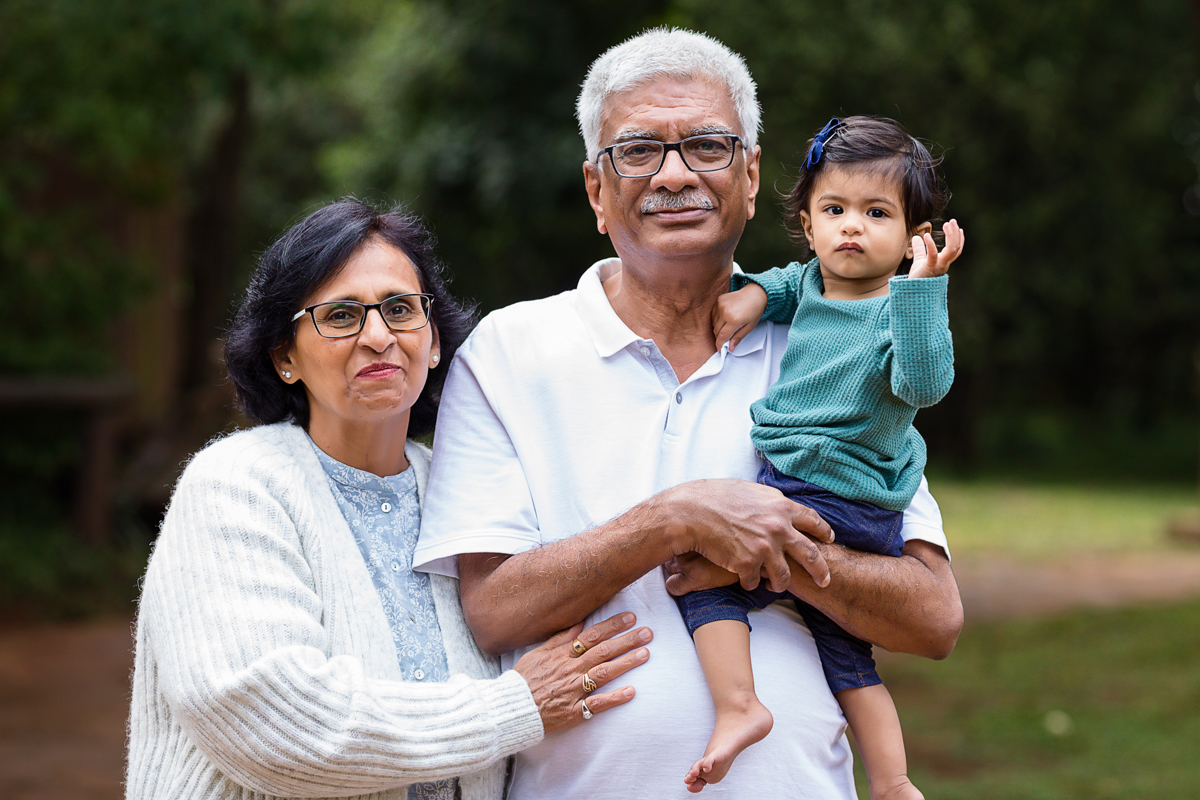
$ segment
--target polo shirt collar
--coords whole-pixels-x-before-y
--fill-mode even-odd
[[[619,258],[608,258],[595,263],[581,276],[575,303],[577,311],[594,344],[600,358],[609,358],[640,338],[623,322],[612,308],[602,285],[603,280],[617,273],[622,268]]]
[[[612,308],[602,285],[602,281],[612,276],[621,269],[620,259],[613,257],[595,262],[581,277],[577,287],[575,307],[601,359],[611,357],[631,344],[640,342],[641,338],[624,323]],[[745,337],[733,354],[737,358],[763,349],[765,340],[765,326],[760,325]],[[741,273],[741,269],[735,261],[733,268],[734,272]],[[728,345],[724,345],[721,352],[727,351]]]

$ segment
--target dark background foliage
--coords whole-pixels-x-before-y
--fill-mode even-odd
[[[891,115],[944,154],[953,215],[968,229],[969,253],[953,268],[951,313],[959,375],[949,398],[917,420],[931,447],[931,469],[1111,480],[1195,480],[1200,332],[1200,100],[1197,5],[1171,0],[1064,0],[1048,3],[983,0],[917,4],[886,0],[769,0],[737,5],[709,0],[556,3],[543,0],[346,0],[9,0],[0,6],[0,292],[9,307],[0,317],[0,380],[19,383],[47,377],[123,381],[134,393],[120,412],[116,453],[117,537],[146,538],[183,458],[217,431],[236,423],[217,357],[221,330],[257,252],[291,219],[340,194],[405,201],[431,221],[459,290],[489,308],[570,288],[589,263],[612,252],[585,202],[573,105],[587,66],[603,49],[651,25],[679,25],[711,33],[744,55],[758,83],[764,111],[762,201],[737,256],[751,272],[793,259],[774,194],[788,186],[806,139],[832,115]],[[0,543],[66,527],[85,451],[86,404],[34,408],[7,403],[0,428]]]

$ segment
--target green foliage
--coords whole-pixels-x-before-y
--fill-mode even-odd
[[[129,614],[136,594],[136,583],[144,571],[149,545],[148,531],[129,514],[121,514],[114,541],[101,547],[86,547],[69,524],[74,477],[70,468],[79,456],[80,421],[56,409],[6,415],[0,421],[0,475],[4,475],[4,495],[0,507],[0,619],[15,616],[26,618],[79,618],[108,613]]]
[[[319,71],[358,23],[352,6],[304,0],[8,0],[0,6],[0,291],[8,310],[0,319],[0,375],[10,376],[110,374],[118,369],[114,324],[130,306],[160,284],[163,267],[139,253],[137,228],[165,224],[189,257],[178,300],[190,317],[184,328],[200,346],[160,348],[207,355],[217,328],[204,317],[224,317],[232,285],[219,285],[205,298],[215,313],[192,313],[202,278],[231,272],[227,265],[190,258],[209,240],[231,241],[247,266],[254,255],[239,237],[260,232],[253,223],[242,230],[238,213],[221,231],[185,223],[202,201],[236,211],[241,162],[227,157],[231,179],[220,185],[219,162],[229,118],[236,116],[231,98],[249,95],[249,130],[258,118],[271,121],[272,97]],[[70,571],[93,555],[64,556],[70,493],[58,489],[72,483],[72,469],[79,456],[79,410],[60,410],[51,420],[19,408],[19,417],[0,432],[0,505],[38,508],[33,517],[0,519],[0,533],[10,545],[24,535],[37,536],[40,556],[11,560],[12,575],[0,577],[6,586],[47,594],[61,577],[69,583],[90,580]],[[22,564],[39,575],[38,560],[65,565],[52,581],[26,585],[18,576]],[[295,197],[279,212],[268,197],[254,209],[276,227],[295,211]],[[197,357],[183,375],[204,374]],[[310,168],[305,193],[317,181]]]
[[[0,369],[12,373],[104,371],[111,368],[107,323],[154,282],[154,269],[130,255],[124,227],[129,212],[163,206],[185,193],[189,172],[205,162],[211,136],[225,114],[224,101],[232,83],[246,76],[265,88],[287,75],[306,75],[341,39],[346,27],[338,14],[315,2],[153,0],[11,0],[0,7],[0,74],[4,74],[0,103],[0,294],[18,299],[17,312],[0,319]]]
[[[1188,796],[1200,782],[1200,763],[1194,758],[1194,743],[1200,735],[1200,670],[1188,632],[1200,625],[1200,603],[1193,601],[1175,606],[1081,613],[1054,619],[967,627],[950,659],[937,663],[909,657],[886,658],[879,667],[897,704],[905,730],[911,777],[929,800],[1001,800],[1035,798],[1113,798]],[[866,781],[859,773],[859,796],[866,798]]]

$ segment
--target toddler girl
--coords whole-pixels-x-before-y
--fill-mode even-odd
[[[765,398],[752,405],[752,440],[766,460],[757,480],[816,510],[833,527],[838,544],[899,557],[903,513],[919,486],[926,460],[925,445],[912,424],[917,409],[937,403],[949,389],[953,376],[953,356],[946,303],[948,266],[962,252],[964,233],[953,219],[944,226],[945,248],[939,253],[930,232],[948,198],[928,150],[890,119],[854,117],[832,120],[814,137],[787,206],[790,225],[817,258],[757,275],[733,275],[732,292],[720,297],[713,318],[718,348],[728,339],[731,351],[762,317],[791,325],[778,379]],[[678,598],[716,705],[716,725],[703,758],[694,764],[684,780],[693,793],[723,778],[737,754],[769,733],[773,717],[754,695],[747,610],[762,607],[786,595],[768,591],[764,584],[749,593],[737,584]],[[870,644],[851,636],[814,607],[796,602],[814,637],[826,677],[852,729],[868,776],[872,800],[923,797],[908,779],[901,730],[892,699],[875,671]]]

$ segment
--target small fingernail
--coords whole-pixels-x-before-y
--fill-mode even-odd
[[[642,648],[637,651],[636,656],[639,660],[644,660],[648,659],[649,655],[649,651],[645,648]]]
[[[621,621],[624,623],[622,624],[631,625],[635,622],[635,615],[631,613],[627,613],[622,616]]]
[[[631,687],[627,687],[622,690],[622,694],[624,698],[628,699],[634,697],[634,689]]]
[[[638,634],[640,639],[644,641],[648,641],[651,639],[652,635],[651,631],[648,629],[642,629]]]

